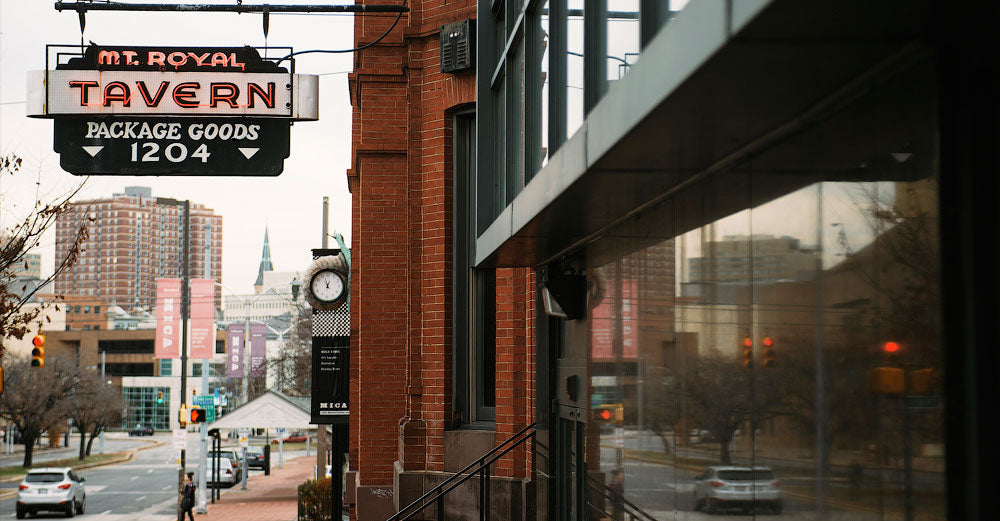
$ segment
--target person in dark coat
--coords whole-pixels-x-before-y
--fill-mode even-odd
[[[184,485],[180,507],[181,511],[181,515],[182,519],[186,512],[190,521],[194,521],[193,514],[193,510],[195,502],[195,493],[197,486],[192,482],[193,472],[189,472],[185,474],[184,481]]]

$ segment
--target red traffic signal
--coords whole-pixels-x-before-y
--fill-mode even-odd
[[[45,335],[40,334],[35,336],[32,340],[33,347],[31,365],[33,367],[45,367]]]
[[[895,365],[897,362],[901,347],[896,341],[888,341],[882,344],[882,348],[884,359],[884,363]]]
[[[204,408],[190,408],[190,423],[201,423],[205,421],[206,415]]]
[[[603,421],[608,421],[612,419],[613,414],[609,408],[599,408],[594,410],[594,416],[596,420]]]
[[[743,367],[749,369],[753,367],[753,340],[748,336],[743,338],[742,345],[742,361]]]
[[[762,338],[762,343],[764,347],[762,355],[762,366],[765,368],[771,368],[775,367],[775,347],[773,339],[768,336]]]

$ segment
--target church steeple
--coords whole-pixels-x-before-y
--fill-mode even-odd
[[[262,253],[262,257],[259,266],[258,274],[255,284],[254,282],[255,289],[258,293],[261,291],[263,284],[263,273],[266,271],[273,271],[273,267],[271,259],[270,249],[269,245],[268,228],[265,226],[265,234]]]

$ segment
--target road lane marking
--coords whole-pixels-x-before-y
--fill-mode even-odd
[[[148,496],[144,495],[136,499],[136,503],[137,502],[141,501],[147,497]]]
[[[99,515],[103,516],[111,513],[113,510],[110,509],[106,511],[99,514]]]
[[[138,476],[133,476],[129,479],[131,480],[135,480],[138,479]]]
[[[147,474],[151,473],[155,470],[151,468],[147,470]]]

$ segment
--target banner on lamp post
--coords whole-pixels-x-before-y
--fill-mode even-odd
[[[214,356],[215,334],[215,326],[214,281],[210,279],[191,279],[191,313],[190,317],[191,329],[190,358],[195,359],[210,359]]]
[[[181,279],[173,278],[159,278],[157,282],[156,317],[156,327],[154,353],[154,359],[171,359],[180,357],[180,328],[181,306]]]
[[[243,377],[243,366],[245,354],[244,337],[245,327],[243,324],[236,323],[228,325],[227,336],[227,354],[226,377]]]
[[[250,328],[250,342],[249,351],[250,369],[249,373],[251,377],[257,377],[264,376],[266,363],[266,325],[262,323],[251,323]]]

